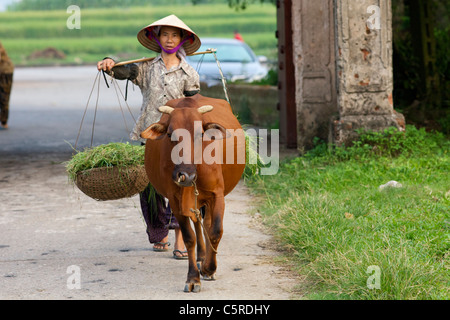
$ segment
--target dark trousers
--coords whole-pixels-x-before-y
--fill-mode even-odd
[[[178,223],[171,211],[170,207],[166,202],[164,197],[156,192],[156,190],[149,184],[145,190],[140,193],[140,202],[143,216],[147,226],[147,230],[146,230],[150,243],[160,242],[167,236],[170,229],[180,228],[179,227]]]

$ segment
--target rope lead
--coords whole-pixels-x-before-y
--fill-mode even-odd
[[[217,254],[218,252],[212,245],[209,235],[203,223],[200,211],[197,206],[197,201],[199,193],[196,184],[194,180],[193,183],[194,189],[195,203],[195,207],[193,210],[191,207],[190,211],[194,213],[197,219],[200,223],[204,231],[208,238],[208,241],[212,250]]]

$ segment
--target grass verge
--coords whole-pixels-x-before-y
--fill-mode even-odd
[[[273,230],[276,237],[287,249],[286,254],[296,267],[299,273],[306,277],[308,285],[299,284],[308,299],[449,299],[450,277],[449,273],[450,181],[448,173],[450,168],[449,141],[440,133],[428,133],[408,125],[406,133],[390,130],[380,133],[361,133],[361,139],[351,147],[330,149],[324,144],[317,144],[315,149],[303,156],[283,162],[277,175],[253,177],[247,181],[254,193],[266,197],[258,209],[263,215],[265,224]],[[401,182],[402,188],[386,188],[380,191],[379,186],[391,180]]]

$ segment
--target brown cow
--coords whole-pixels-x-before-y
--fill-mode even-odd
[[[224,100],[208,98],[198,94],[192,97],[172,100],[158,109],[163,113],[159,122],[151,125],[140,136],[147,140],[145,154],[145,166],[150,182],[160,194],[168,198],[170,206],[179,223],[189,258],[189,269],[184,292],[200,292],[200,272],[205,280],[213,280],[217,266],[216,257],[217,249],[223,233],[223,219],[225,204],[224,197],[233,190],[242,176],[245,166],[245,138],[244,133],[229,104]],[[205,207],[204,218],[196,214],[194,209]],[[206,246],[202,236],[202,219],[204,228]],[[191,226],[190,219],[194,222],[195,233]],[[196,187],[198,191],[197,199],[194,193]],[[220,161],[211,161],[211,157]],[[197,243],[197,260],[195,251]],[[204,154],[208,149],[210,154]]]

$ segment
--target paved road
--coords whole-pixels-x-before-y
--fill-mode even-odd
[[[67,142],[74,144],[89,93],[96,74],[95,67],[81,68],[37,68],[17,69],[11,103],[10,130],[0,131],[0,299],[243,299],[289,299],[293,281],[288,272],[272,263],[277,253],[271,250],[273,239],[261,231],[259,220],[248,213],[254,201],[242,183],[227,197],[223,239],[219,247],[217,280],[213,282],[202,282],[202,293],[182,293],[187,271],[187,262],[173,260],[170,253],[153,253],[147,239],[137,197],[115,201],[97,202],[86,196],[68,182],[63,163],[71,157],[71,147]],[[94,144],[128,140],[123,118],[113,89],[108,90],[102,82]],[[135,115],[140,111],[140,92],[130,89],[130,106]],[[91,117],[86,120],[80,145],[90,145]],[[70,279],[80,283],[80,288],[70,289]],[[127,115],[128,126],[132,125],[132,117]],[[173,242],[173,232],[169,241]]]
[[[47,152],[64,151],[69,151],[76,141],[85,110],[87,115],[84,120],[78,145],[79,148],[90,146],[92,133],[92,125],[96,111],[94,138],[94,145],[116,141],[128,141],[128,129],[131,129],[139,113],[141,102],[141,95],[138,88],[130,85],[129,89],[128,108],[118,90],[120,101],[113,86],[108,89],[102,77],[99,89],[97,85],[93,89],[93,94],[88,104],[90,93],[97,75],[96,67],[92,66],[85,67],[35,68],[19,68],[15,70],[10,111],[9,130],[1,132],[0,139],[0,152],[31,151]],[[125,82],[120,82],[119,87],[123,94],[125,87]]]

